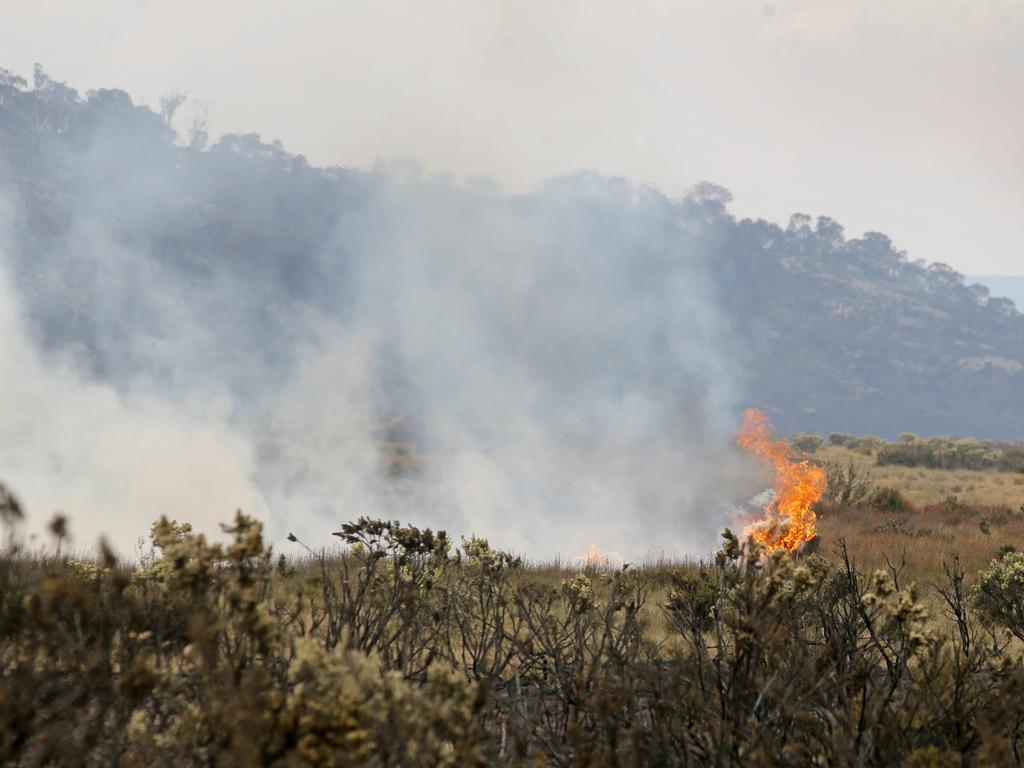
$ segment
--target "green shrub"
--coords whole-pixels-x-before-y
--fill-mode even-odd
[[[990,621],[1009,630],[1019,639],[1024,640],[1024,552],[1005,552],[1002,557],[992,562],[988,568],[980,573],[973,593],[974,605],[982,615]]]
[[[791,444],[798,451],[804,453],[813,453],[819,449],[823,443],[823,439],[819,434],[799,433],[792,437]]]
[[[897,488],[890,486],[884,486],[876,489],[870,496],[870,505],[874,508],[880,511],[893,514],[902,513],[909,511],[913,507]]]
[[[307,548],[304,558],[275,559],[258,522],[240,514],[226,527],[227,543],[212,543],[186,526],[163,519],[153,528],[154,555],[133,571],[107,552],[95,560],[0,554],[0,762],[4,765],[164,766],[703,765],[944,765],[959,755],[965,765],[1013,765],[1024,738],[1024,666],[995,627],[1005,627],[1024,640],[1024,554],[1009,551],[982,573],[970,599],[965,599],[964,575],[955,562],[934,595],[948,618],[930,612],[913,584],[902,583],[901,570],[861,573],[842,546],[835,556],[768,554],[728,533],[713,562],[654,573],[631,570],[548,571],[530,567],[475,537],[455,547],[445,534],[366,517],[339,529],[346,549],[333,553]],[[660,606],[648,596],[668,582],[668,594]],[[892,532],[907,521],[894,516]]]
[[[969,438],[958,439],[937,437],[926,440],[908,433],[903,435],[901,443],[885,443],[878,448],[875,461],[880,465],[898,465],[912,467],[924,467],[936,469],[966,469],[973,470],[996,469],[1005,471],[1024,472],[1024,446],[1017,444],[1003,444]]]
[[[878,437],[868,435],[856,439],[851,443],[847,447],[856,452],[866,455],[871,455],[887,444],[886,441]]]
[[[862,470],[857,463],[851,461],[844,465],[833,462],[825,463],[826,477],[826,499],[842,506],[856,506],[868,499],[872,493],[873,485],[870,474]]]
[[[671,624],[678,630],[684,632],[706,632],[713,623],[715,608],[721,594],[720,587],[713,572],[703,567],[679,569],[675,572],[667,603],[665,607]]]

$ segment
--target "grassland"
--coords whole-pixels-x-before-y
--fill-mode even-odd
[[[865,453],[838,446],[823,446],[809,454],[811,458],[840,465],[853,464],[869,475],[875,484],[897,488],[909,501],[918,506],[939,503],[954,495],[965,502],[978,505],[998,505],[1019,508],[1024,501],[1024,474],[992,469],[975,470],[961,469],[935,469],[924,467],[908,467],[896,465],[877,465],[876,452]]]
[[[908,503],[906,509],[899,511],[880,509],[869,503],[846,506],[824,503],[819,510],[819,533],[823,550],[832,552],[840,541],[845,542],[852,556],[866,569],[885,568],[886,564],[905,561],[907,577],[935,583],[943,578],[943,565],[958,556],[971,578],[1007,547],[1024,550],[1024,474],[997,470],[939,469],[876,464],[875,452],[865,453],[838,446],[825,446],[807,455],[810,459],[837,467],[853,467],[874,488],[894,488]]]

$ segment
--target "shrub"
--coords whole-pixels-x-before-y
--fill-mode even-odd
[[[668,600],[665,606],[671,625],[679,631],[700,633],[708,630],[714,621],[714,611],[720,597],[720,587],[713,572],[703,567],[678,569],[674,574]]]
[[[408,682],[399,672],[382,670],[378,659],[351,650],[326,651],[314,642],[299,643],[298,652],[288,671],[291,690],[281,715],[292,732],[296,752],[306,764],[319,766],[382,765],[430,767],[484,765],[483,756],[478,745],[476,711],[480,702],[475,686],[449,668],[439,664],[430,666],[423,685]]]
[[[866,455],[871,455],[887,443],[881,438],[869,435],[858,438],[846,446],[857,452]]]
[[[879,447],[876,457],[878,465],[899,465],[911,467],[921,466],[936,469],[968,469],[972,470],[997,469],[1005,471],[1024,472],[1024,446],[1017,444],[1001,444],[990,441],[981,441],[971,438],[958,439],[937,437],[926,440],[908,433],[901,437],[901,443],[885,443]]]
[[[913,507],[897,488],[890,486],[884,486],[876,489],[870,496],[870,505],[879,511],[894,514],[908,512]]]
[[[834,462],[825,463],[826,477],[826,498],[831,501],[842,506],[853,506],[863,503],[871,494],[873,486],[870,474],[862,470],[857,463],[850,461],[844,466]]]
[[[973,593],[974,605],[984,617],[996,624],[1005,627],[1019,639],[1024,640],[1024,552],[1005,552],[1001,558],[993,561],[988,568],[980,573]]]
[[[244,766],[611,765],[931,765],[961,758],[964,765],[1013,765],[1024,736],[1024,666],[994,627],[1004,625],[1024,640],[1024,554],[1009,552],[982,573],[975,591],[965,600],[964,575],[955,562],[936,594],[950,621],[930,613],[916,587],[901,580],[901,569],[862,574],[842,545],[834,557],[765,552],[727,532],[714,562],[653,574],[631,570],[554,572],[531,568],[479,538],[464,539],[456,549],[446,535],[390,521],[362,519],[340,528],[347,549],[330,555],[307,548],[305,559],[275,560],[257,521],[238,514],[224,544],[211,543],[187,527],[165,519],[153,528],[154,554],[140,579],[107,552],[95,561],[31,557],[8,551],[0,557],[0,763],[7,765]],[[663,605],[648,600],[651,589],[669,582]]]
[[[823,444],[823,440],[821,436],[816,434],[802,433],[795,434],[791,441],[792,446],[798,451],[805,453],[813,453],[819,449]]]

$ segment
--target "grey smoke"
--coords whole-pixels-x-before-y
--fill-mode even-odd
[[[238,506],[266,518],[275,541],[291,530],[312,544],[325,543],[337,523],[365,514],[491,537],[497,544],[536,556],[585,554],[591,544],[631,560],[647,552],[705,552],[728,519],[729,502],[751,494],[733,444],[743,385],[738,363],[743,353],[719,306],[707,265],[715,258],[706,224],[728,199],[706,185],[680,201],[618,179],[586,173],[552,180],[528,194],[506,195],[487,183],[458,184],[391,167],[367,173],[318,169],[253,137],[227,137],[208,151],[175,147],[156,116],[107,91],[82,103],[106,116],[90,125],[86,152],[57,147],[69,185],[46,204],[59,208],[60,226],[30,220],[32,189],[2,188],[11,214],[0,230],[6,276],[1,284],[0,342],[5,353],[0,471],[40,523],[56,508],[68,514],[82,545],[104,531],[125,552],[160,513],[190,520],[211,531]],[[394,455],[412,457],[396,469]]]
[[[589,543],[631,558],[647,550],[692,551],[706,546],[723,522],[722,503],[729,495],[736,391],[728,328],[716,310],[713,287],[688,246],[679,209],[658,193],[594,175],[553,181],[531,196],[480,195],[438,183],[387,184],[361,218],[340,228],[337,236],[363,256],[345,274],[351,300],[340,323],[313,324],[316,341],[305,350],[272,415],[278,449],[269,468],[294,467],[288,481],[272,483],[272,508],[287,510],[300,494],[310,515],[292,523],[305,535],[313,536],[339,516],[380,513],[490,536],[503,545],[534,554],[585,554]],[[379,485],[381,420],[399,415],[409,423],[423,465],[413,478]]]
[[[66,361],[55,359],[43,360],[27,335],[18,312],[18,300],[4,274],[0,273],[0,357],[5,361],[0,376],[0,464],[5,482],[14,488],[31,514],[26,534],[38,537],[51,516],[59,511],[71,515],[71,529],[78,547],[89,548],[105,535],[124,555],[134,554],[137,539],[145,536],[151,523],[161,515],[191,520],[199,530],[216,533],[216,523],[238,505],[261,517],[267,510],[252,479],[255,467],[252,446],[230,429],[223,413],[211,402],[201,416],[176,400],[156,393],[122,393],[110,385],[85,379]]]

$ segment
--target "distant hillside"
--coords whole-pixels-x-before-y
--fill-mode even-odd
[[[992,275],[973,275],[966,278],[971,282],[983,285],[989,289],[992,296],[999,296],[1011,299],[1019,310],[1024,310],[1024,276]]]
[[[226,136],[207,148],[203,125],[195,126],[185,147],[169,126],[176,105],[168,101],[161,116],[114,89],[81,95],[38,70],[32,84],[0,70],[0,192],[13,202],[5,260],[41,345],[73,354],[97,377],[119,382],[141,376],[154,381],[229,387],[239,398],[273,399],[273,386],[294,361],[296,318],[316,315],[343,328],[361,289],[346,276],[393,248],[410,250],[433,236],[432,222],[447,222],[448,230],[480,220],[539,221],[553,233],[561,214],[572,223],[585,202],[573,242],[580,274],[589,269],[590,252],[619,249],[627,281],[642,293],[674,286],[660,277],[680,259],[709,276],[708,284],[678,283],[678,303],[700,296],[720,308],[723,350],[740,392],[737,403],[763,406],[785,431],[870,433],[892,438],[903,432],[970,435],[999,439],[1024,439],[1024,318],[1009,299],[997,298],[944,265],[910,260],[882,233],[847,240],[838,222],[795,215],[786,227],[732,216],[728,191],[705,183],[680,201],[617,180],[585,175],[553,182],[526,196],[504,196],[485,183],[470,186],[400,174],[316,167],[255,135]],[[506,265],[514,281],[518,230],[512,226],[494,241],[471,229],[451,240]],[[391,382],[387,397],[402,401],[401,353],[380,362]],[[612,335],[622,322],[608,305],[593,318]],[[574,366],[561,348],[543,361],[571,372]],[[672,369],[645,372],[660,387],[673,387]],[[163,287],[157,295],[134,290],[143,278]],[[642,343],[671,345],[687,339],[660,339],[654,333]],[[547,310],[542,303],[531,316],[543,329]],[[398,229],[407,237],[383,241],[381,232]],[[1010,283],[996,283],[994,294],[1015,292]],[[610,220],[617,228],[611,236],[597,228]],[[184,350],[190,363],[180,366],[174,353]],[[596,296],[564,297],[567,306]]]
[[[722,281],[733,287],[733,315],[750,337],[762,340],[752,359],[764,405],[776,413],[777,421],[794,430],[867,432],[891,438],[903,430],[928,435],[955,434],[1009,439],[1024,436],[1024,320],[1009,299],[991,297],[986,287],[966,284],[963,277],[945,265],[908,261],[884,235],[871,233],[858,240],[843,241],[840,227],[826,219],[813,223],[797,215],[785,232],[759,221],[729,223],[731,243],[743,242],[743,249],[730,248]]]

